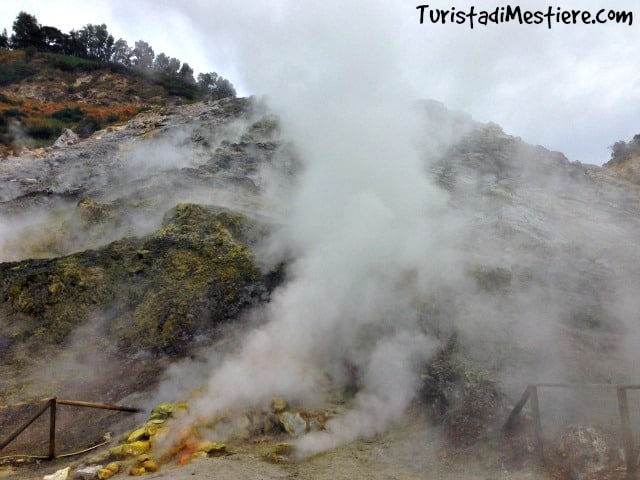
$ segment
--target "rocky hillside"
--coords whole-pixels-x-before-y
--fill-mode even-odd
[[[4,157],[23,148],[51,145],[66,127],[71,129],[81,137],[87,137],[97,130],[127,121],[143,110],[155,107],[190,102],[203,97],[195,82],[189,83],[179,78],[153,71],[133,68],[119,64],[46,52],[36,52],[25,49],[15,50],[0,50],[0,156]]]
[[[287,190],[296,183],[302,169],[293,141],[281,137],[278,122],[256,99],[231,99],[145,108],[163,96],[144,90],[142,81],[106,71],[86,72],[72,78],[52,67],[35,83],[26,79],[1,91],[8,107],[44,113],[55,108],[108,111],[126,99],[132,110],[77,143],[27,148],[0,161],[0,356],[0,403],[7,404],[31,398],[58,395],[103,402],[125,402],[137,393],[149,396],[177,360],[225,350],[223,334],[230,325],[241,329],[261,321],[253,307],[267,303],[275,287],[287,281],[287,264],[295,259],[295,251],[275,265],[268,254],[268,235],[281,228]],[[507,135],[495,124],[477,124],[434,103],[423,104],[424,129],[450,128],[453,140],[424,146],[424,168],[443,192],[461,233],[463,277],[458,284],[437,286],[414,301],[419,305],[421,328],[440,342],[437,354],[423,366],[420,410],[456,449],[471,446],[498,427],[525,384],[539,380],[606,383],[634,381],[635,332],[634,286],[639,282],[640,195],[637,186],[610,175],[605,169],[570,162],[561,154]],[[349,366],[349,352],[344,352],[346,379],[335,387],[325,413],[336,415],[358,392],[361,373]],[[105,423],[81,425],[79,421],[66,429],[77,434],[67,447],[96,442],[104,433]],[[525,441],[492,461],[523,465],[528,447]],[[267,434],[263,416],[260,429],[240,428],[256,443]],[[277,441],[297,435],[276,422]],[[0,412],[4,433],[18,420]],[[291,414],[310,422],[303,411]],[[107,94],[100,85],[116,85]]]
[[[211,105],[198,104],[141,115],[122,127],[100,132],[76,145],[42,150],[7,159],[0,165],[2,184],[2,263],[2,369],[27,368],[48,352],[66,344],[78,328],[90,321],[101,334],[91,337],[92,349],[104,340],[98,351],[130,355],[144,349],[155,355],[187,355],[198,337],[207,334],[220,322],[237,317],[241,310],[268,297],[269,279],[259,270],[252,248],[267,231],[261,220],[252,220],[224,205],[250,205],[257,188],[251,177],[259,163],[268,163],[276,147],[265,140],[271,127],[250,121],[250,103],[245,100],[228,100]],[[3,374],[3,400],[44,394],[49,387],[23,390],[27,376]],[[191,144],[193,159],[156,158],[162,150],[176,144]],[[249,126],[247,131],[230,125],[242,119]],[[200,122],[192,131],[181,130],[196,118]],[[164,165],[162,161],[184,163],[183,169]],[[147,155],[159,162],[141,167]],[[258,144],[252,133],[260,131],[264,136]],[[222,145],[211,152],[212,144]]]

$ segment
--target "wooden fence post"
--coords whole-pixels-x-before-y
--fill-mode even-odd
[[[134,413],[143,411],[142,409],[131,407],[116,405],[99,403],[58,399],[55,397],[51,398],[43,399],[43,404],[37,412],[19,427],[4,440],[0,440],[0,451],[8,445],[37,419],[50,407],[49,443],[48,456],[36,457],[51,460],[56,458],[56,417],[58,405],[63,405],[120,411]],[[1,409],[26,405],[30,403],[20,403],[9,406],[0,406]],[[62,456],[68,456],[71,454],[59,455]]]
[[[49,442],[49,449],[48,458],[51,460],[55,458],[55,440],[56,418],[57,400],[55,397],[50,400],[50,419]]]
[[[512,410],[508,418],[503,426],[503,430],[509,432],[515,426],[516,420],[518,416],[529,399],[531,392],[531,386],[527,386],[523,393],[521,397]]]
[[[540,461],[544,463],[544,452],[542,438],[542,433],[540,412],[539,405],[538,390],[536,385],[530,385],[530,399],[533,418],[534,425],[535,443],[535,449]]]
[[[617,389],[618,405],[622,431],[622,440],[625,452],[625,460],[627,472],[627,478],[635,480],[636,476],[636,458],[629,416],[629,410],[627,394],[627,388],[621,387]]]

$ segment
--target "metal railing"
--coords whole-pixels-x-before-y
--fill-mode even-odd
[[[544,463],[544,449],[542,437],[542,428],[538,392],[538,388],[592,389],[615,389],[617,393],[618,413],[620,421],[626,468],[628,479],[636,479],[638,454],[635,446],[630,421],[628,395],[627,390],[640,390],[640,385],[592,384],[545,383],[529,384],[512,410],[502,429],[508,431],[512,430],[520,413],[526,404],[530,402],[535,440],[535,451],[540,460]]]
[[[134,413],[142,411],[141,409],[133,407],[80,401],[59,399],[54,397],[41,400],[43,404],[38,410],[21,425],[17,428],[5,439],[0,441],[0,451],[12,442],[49,409],[49,432],[48,455],[39,458],[47,459],[51,460],[56,458],[56,422],[57,406],[62,405],[110,410],[120,411]],[[1,408],[8,408],[24,406],[30,404],[30,402],[23,403],[6,406]],[[90,448],[96,448],[100,445],[92,447]]]

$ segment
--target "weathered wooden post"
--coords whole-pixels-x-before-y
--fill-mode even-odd
[[[529,385],[530,393],[530,399],[533,418],[535,439],[535,449],[540,461],[544,463],[544,452],[542,438],[541,420],[539,406],[538,390],[536,385]]]
[[[49,402],[50,408],[50,418],[49,441],[49,449],[48,458],[51,460],[55,458],[55,438],[56,420],[57,400],[54,396]]]
[[[531,386],[527,386],[521,397],[512,410],[508,418],[503,427],[503,430],[508,432],[512,430],[516,422],[518,416],[522,410],[529,399],[531,392]]]
[[[54,397],[44,399],[41,407],[36,413],[20,426],[4,440],[0,440],[0,450],[3,449],[17,437],[48,409],[50,409],[49,442],[48,455],[35,458],[47,459],[51,460],[56,458],[56,418],[58,405],[64,405],[102,409],[136,413],[144,410],[138,408],[108,404],[60,399]],[[28,405],[28,403],[13,404],[13,407]],[[74,455],[77,453],[60,455],[60,457]],[[7,408],[11,406],[0,406],[0,408]]]
[[[627,479],[636,480],[636,458],[635,451],[630,423],[629,410],[627,394],[627,389],[624,387],[618,387],[617,390],[618,403],[622,432],[622,440],[625,453],[625,460],[627,472]]]

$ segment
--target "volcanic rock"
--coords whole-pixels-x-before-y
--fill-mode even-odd
[[[208,442],[203,442],[198,445],[197,451],[205,452],[208,456],[221,456],[226,454],[226,445],[222,443],[215,442],[211,442],[207,441]]]
[[[103,465],[95,465],[91,466],[87,466],[76,470],[75,475],[81,480],[94,480],[98,478],[99,471],[103,469]]]
[[[283,429],[288,433],[295,436],[299,435],[305,432],[308,428],[307,422],[299,413],[295,413],[286,411],[279,415],[279,419]]]
[[[67,480],[69,477],[70,471],[70,467],[66,467],[66,468],[61,469],[52,474],[43,476],[43,480]]]
[[[60,135],[53,145],[54,148],[60,148],[64,146],[69,146],[78,143],[80,139],[78,135],[69,129],[64,129],[63,133]]]
[[[287,409],[288,405],[287,400],[281,397],[277,397],[271,400],[271,408],[274,413],[279,414],[283,412]]]
[[[555,453],[558,459],[558,468],[571,478],[592,479],[606,478],[606,472],[611,472],[623,465],[621,450],[615,437],[608,431],[598,426],[586,425],[572,425],[564,430],[560,436]]]
[[[109,451],[111,456],[118,458],[134,457],[140,455],[149,451],[150,447],[150,443],[148,441],[141,440],[130,443],[128,443],[111,448]]]

